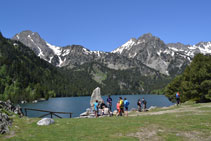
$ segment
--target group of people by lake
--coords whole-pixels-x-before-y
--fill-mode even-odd
[[[138,99],[137,103],[138,109],[139,112],[144,111],[146,111],[146,106],[147,102],[143,97],[141,101],[141,99]]]
[[[101,116],[105,114],[112,115],[110,114],[112,111],[112,99],[109,95],[107,99],[107,103],[106,105],[104,101],[100,102],[97,100],[95,101],[94,106],[94,112],[96,117],[98,117],[98,115],[102,115]],[[123,114],[126,116],[128,116],[128,111],[130,102],[125,98],[119,97],[118,101],[116,105],[116,109],[117,111],[116,116],[123,116]],[[137,106],[138,106],[138,110],[139,112],[144,111],[146,111],[146,105],[147,103],[145,99],[143,97],[141,101],[141,99],[138,99]],[[143,106],[143,111],[142,109]]]

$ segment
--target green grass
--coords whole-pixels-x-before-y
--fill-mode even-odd
[[[177,107],[170,107],[171,110],[182,108],[187,108],[196,107],[197,110],[195,112],[186,110],[185,112],[164,114],[158,115],[149,115],[129,117],[111,117],[92,119],[54,119],[55,123],[49,126],[37,126],[35,123],[41,119],[35,118],[22,118],[14,117],[13,125],[10,130],[14,133],[13,137],[9,134],[4,135],[0,135],[0,140],[2,141],[6,140],[25,141],[47,141],[78,140],[94,141],[105,140],[122,140],[157,140],[185,140],[211,140],[211,112],[210,107],[199,107],[205,104],[192,105],[184,105]]]

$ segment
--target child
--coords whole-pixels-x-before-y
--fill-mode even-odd
[[[96,102],[94,104],[94,110],[96,118],[98,117],[98,100],[96,100]]]

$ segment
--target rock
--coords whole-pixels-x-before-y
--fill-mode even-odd
[[[91,96],[90,105],[93,106],[94,102],[97,100],[100,102],[104,101],[103,100],[101,96],[100,88],[98,86],[93,92]]]
[[[152,106],[147,110],[149,111],[158,107],[155,106]]]
[[[94,113],[93,112],[91,108],[87,108],[86,111],[87,115],[92,114],[90,113]]]
[[[4,101],[0,101],[0,134],[8,133],[9,132],[9,128],[12,124],[12,121],[7,114],[10,113],[10,114],[14,113],[19,115],[20,118],[21,116],[22,118],[23,114],[21,110],[21,107],[19,105],[15,106],[12,104],[10,100],[9,100],[5,102]],[[5,113],[1,111],[3,111],[8,111]]]
[[[37,125],[41,125],[39,126],[45,125],[49,125],[54,123],[54,120],[50,118],[44,118],[37,122]]]
[[[88,116],[87,112],[84,112],[80,114],[80,117],[87,116]]]
[[[8,117],[8,115],[4,113],[0,113],[0,134],[8,133],[9,131],[9,126],[13,125],[12,124],[12,120]]]

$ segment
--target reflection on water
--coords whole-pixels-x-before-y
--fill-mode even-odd
[[[73,112],[72,117],[77,117],[83,112],[85,112],[86,108],[89,108],[90,106],[90,96],[85,96],[87,97],[71,97],[55,98],[51,98],[47,101],[46,101],[35,103],[22,104],[21,107],[24,108],[30,108],[46,110],[57,112]],[[110,97],[113,99],[112,111],[116,109],[116,104],[120,96],[123,98],[126,97],[130,103],[129,108],[129,109],[133,108],[137,108],[137,101],[138,99],[142,99],[144,97],[147,102],[147,108],[149,108],[151,106],[155,106],[160,107],[169,106],[173,104],[173,103],[168,100],[165,96],[162,95],[115,95]],[[29,111],[27,113],[29,117],[38,117],[45,114],[46,113],[41,112]],[[62,114],[58,114],[61,116],[65,118],[69,118],[69,115]],[[102,96],[103,99],[106,103],[107,96]]]

